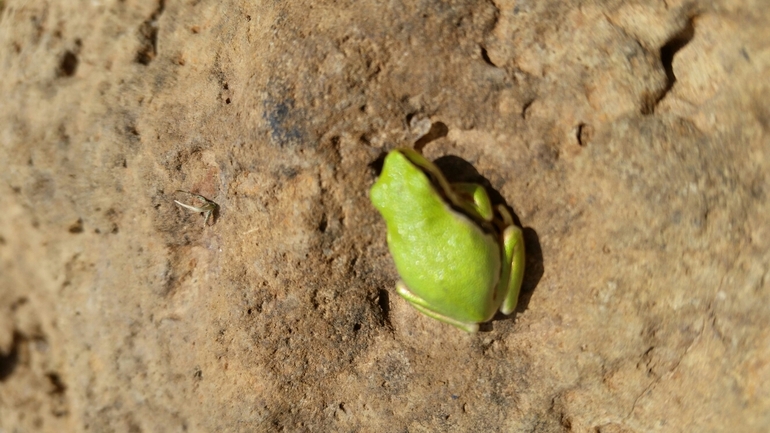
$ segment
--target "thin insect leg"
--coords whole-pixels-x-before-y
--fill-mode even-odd
[[[201,207],[198,207],[186,204],[176,200],[174,200],[175,203],[180,206],[191,211],[200,213],[203,212],[208,212],[207,210]]]

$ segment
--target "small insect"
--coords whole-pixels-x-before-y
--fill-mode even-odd
[[[217,213],[219,208],[218,204],[200,195],[190,192],[182,190],[177,190],[176,193],[184,193],[192,196],[204,203],[200,206],[195,206],[183,203],[177,200],[173,200],[176,204],[184,208],[197,213],[202,213],[205,215],[204,226],[206,226],[209,219],[213,214],[214,217],[211,222],[215,222]]]

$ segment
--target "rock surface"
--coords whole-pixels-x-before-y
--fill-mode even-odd
[[[7,432],[318,431],[468,431],[585,432],[768,431],[770,427],[770,99],[770,11],[765,0],[655,1],[470,0],[289,2],[122,0],[75,2],[3,0],[0,24],[0,276],[0,430]],[[367,200],[379,157],[391,148],[416,144],[432,159],[468,162],[513,209],[526,232],[528,257],[524,291],[516,314],[495,320],[472,336],[421,315],[395,294],[396,273],[385,244],[384,223]],[[172,203],[174,199],[196,204],[178,189],[199,193],[221,205],[214,225]]]

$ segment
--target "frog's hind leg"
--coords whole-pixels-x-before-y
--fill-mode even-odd
[[[501,281],[500,284],[507,284],[505,297],[500,309],[501,312],[506,315],[511,314],[515,309],[517,305],[523,278],[525,262],[525,253],[523,235],[522,230],[515,225],[511,225],[505,229],[503,236],[503,241],[504,259],[510,263],[510,271],[507,277],[507,281]]]
[[[461,329],[469,333],[474,333],[478,331],[479,327],[478,323],[469,323],[456,320],[431,310],[430,308],[424,300],[410,291],[403,282],[399,281],[396,285],[397,293],[409,302],[419,311],[428,316]]]

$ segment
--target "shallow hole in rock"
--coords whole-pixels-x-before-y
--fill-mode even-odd
[[[57,71],[57,76],[62,77],[69,77],[74,75],[77,69],[79,62],[77,55],[73,51],[67,50],[62,57],[59,63]]]

